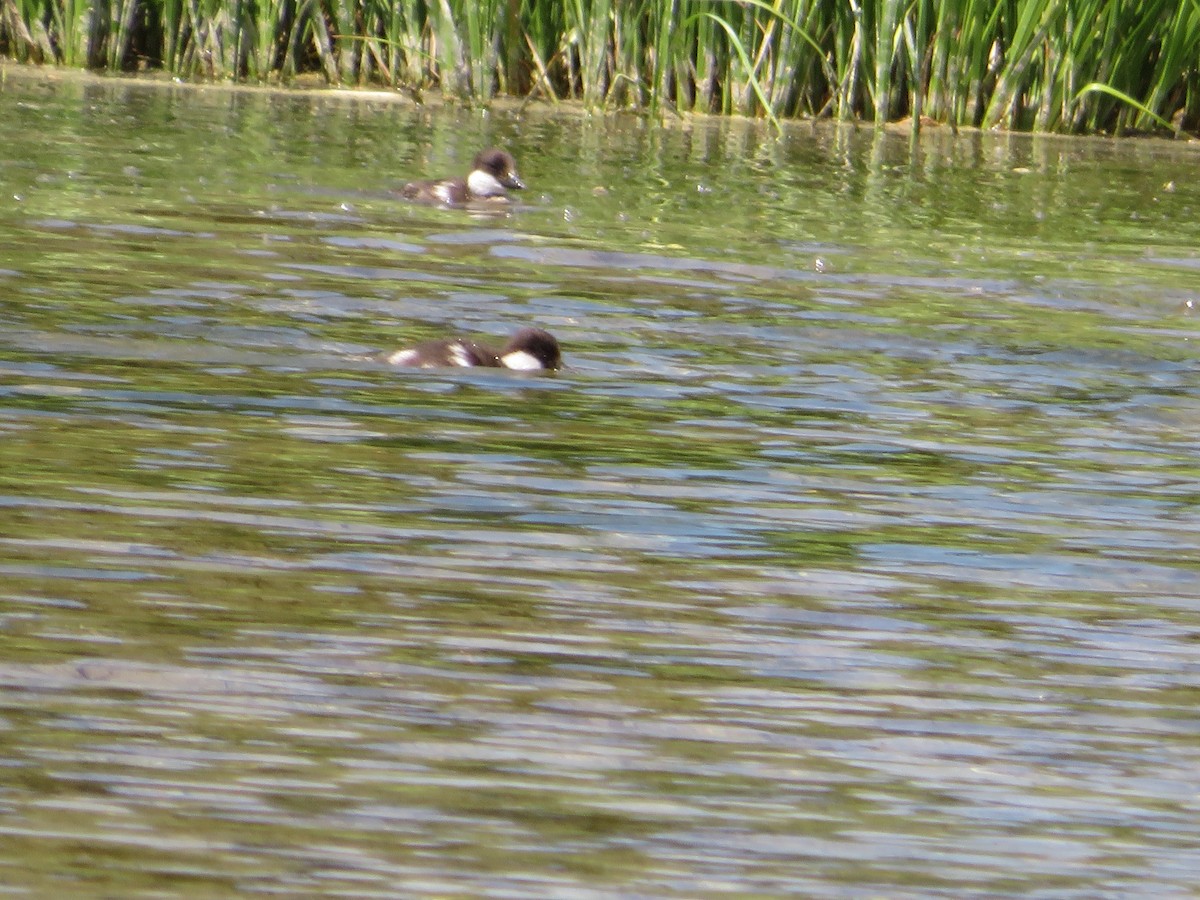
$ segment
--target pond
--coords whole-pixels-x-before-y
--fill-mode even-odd
[[[1195,144],[926,131],[921,137],[801,122],[777,138],[758,122],[586,115],[556,108],[422,109],[371,94],[230,91],[9,70],[0,81],[0,876],[7,892],[80,896],[894,897],[1187,895],[1200,877],[1200,381],[1200,187]],[[559,337],[567,368],[547,377],[497,370],[403,370],[375,361],[374,353],[456,333],[496,340],[529,323]],[[410,178],[464,173],[476,149],[509,147],[529,188],[501,214],[413,206],[391,192]]]

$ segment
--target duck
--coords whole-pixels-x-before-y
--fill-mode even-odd
[[[439,180],[417,181],[406,184],[400,191],[401,197],[421,203],[440,205],[459,206],[478,201],[503,202],[509,200],[508,190],[522,190],[526,186],[517,174],[515,160],[509,152],[495,147],[480,151],[474,158],[472,169],[466,178],[452,178]]]
[[[503,348],[496,350],[463,337],[437,341],[431,341],[387,353],[382,359],[386,362],[397,366],[424,368],[460,367],[481,367],[504,368],[523,371],[555,371],[562,367],[560,346],[555,337],[541,328],[523,327],[515,331]]]

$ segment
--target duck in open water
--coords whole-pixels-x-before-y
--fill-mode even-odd
[[[459,367],[483,367],[504,368],[526,371],[554,371],[562,367],[560,345],[551,334],[539,328],[525,327],[515,332],[503,348],[496,350],[464,338],[428,342],[388,353],[382,358],[388,363],[399,366],[426,368]]]

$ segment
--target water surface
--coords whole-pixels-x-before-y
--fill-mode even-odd
[[[0,85],[0,886],[32,896],[491,896],[1121,897],[1190,895],[1200,875],[1200,629],[1199,330],[1200,195],[1191,145],[928,132],[914,150],[903,135],[796,125],[778,140],[754,122],[583,117],[553,110],[427,111],[378,99],[19,77]],[[398,372],[371,360],[372,352],[457,333],[497,339],[528,322],[558,335],[570,368],[554,378],[482,371]],[[509,146],[530,188],[509,216],[407,206],[388,192],[409,178],[461,172],[480,145]]]

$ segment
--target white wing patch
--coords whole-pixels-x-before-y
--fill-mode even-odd
[[[401,366],[408,366],[414,364],[417,360],[419,356],[418,352],[414,349],[406,349],[394,352],[387,357],[386,361],[391,364]]]
[[[454,202],[449,185],[444,183],[440,183],[435,186],[433,192],[434,196],[442,203],[451,204]]]
[[[505,367],[516,370],[529,371],[544,369],[543,363],[529,352],[522,350],[517,350],[506,354],[501,358],[501,362]]]
[[[461,342],[455,341],[450,344],[449,349],[450,360],[453,365],[461,367],[469,367],[474,364],[469,351]]]

